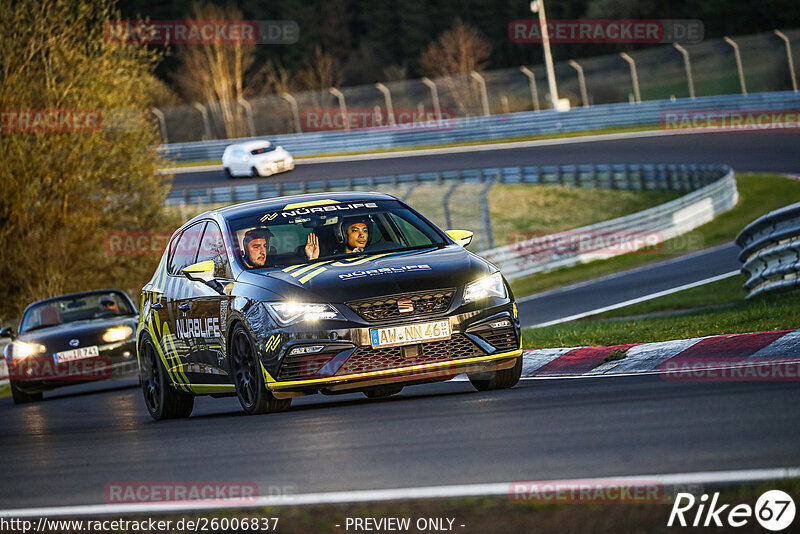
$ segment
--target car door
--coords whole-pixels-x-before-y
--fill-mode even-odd
[[[223,295],[202,282],[192,282],[187,280],[189,284],[188,297],[183,303],[185,317],[192,321],[192,349],[190,353],[190,368],[195,371],[195,377],[199,384],[229,384],[223,339],[224,333],[224,320],[227,315],[228,295]],[[214,261],[214,276],[222,285],[232,282],[232,275],[222,232],[214,220],[207,221],[195,262]]]
[[[245,174],[249,174],[249,163],[246,151],[241,148],[237,148],[231,151],[231,171],[235,174],[240,175]]]
[[[185,266],[195,264],[201,238],[207,221],[201,221],[186,228],[177,239],[175,246],[171,250],[167,271],[167,280],[164,288],[163,301],[166,312],[169,331],[164,333],[162,344],[165,354],[170,355],[171,371],[174,380],[187,384],[195,384],[200,377],[192,364],[192,352],[195,348],[195,322],[191,320],[192,294],[194,290],[193,283],[181,271]]]

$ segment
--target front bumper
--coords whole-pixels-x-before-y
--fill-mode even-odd
[[[445,320],[449,321],[451,334],[450,339],[376,348],[371,345],[370,330],[388,325],[378,324],[354,328],[312,332],[283,333],[281,343],[266,344],[268,350],[273,347],[276,352],[272,358],[262,358],[262,367],[267,388],[274,392],[293,392],[298,394],[323,393],[356,390],[383,384],[412,384],[448,380],[461,373],[483,373],[512,367],[521,355],[520,332],[513,302],[476,312],[391,323],[387,326],[398,326]],[[292,354],[294,348],[325,347],[315,353]]]

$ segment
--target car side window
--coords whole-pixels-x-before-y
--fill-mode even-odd
[[[214,262],[215,267],[214,274],[215,278],[231,278],[229,267],[229,262],[221,230],[215,222],[209,221],[207,225],[200,244],[200,247],[196,261],[197,263],[210,260]]]
[[[181,269],[194,263],[196,259],[202,233],[206,223],[200,222],[189,227],[179,236],[172,250],[170,259],[168,273],[174,275],[181,275]]]

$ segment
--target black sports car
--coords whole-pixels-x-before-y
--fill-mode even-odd
[[[446,380],[465,372],[478,390],[512,387],[519,381],[522,366],[519,325],[513,296],[503,276],[492,264],[464,249],[473,234],[465,231],[443,232],[400,200],[381,193],[317,193],[256,201],[199,214],[174,233],[152,280],[143,288],[137,343],[140,377],[147,409],[155,419],[189,416],[195,395],[236,396],[247,414],[287,410],[293,397],[320,392],[328,394],[361,391],[368,397],[389,396],[408,385]]]
[[[130,374],[135,375],[135,332],[138,321],[136,307],[123,291],[109,289],[70,294],[47,299],[30,304],[24,311],[17,334],[9,327],[1,329],[0,336],[13,339],[4,351],[13,399],[17,404],[41,400],[43,392],[57,387]]]

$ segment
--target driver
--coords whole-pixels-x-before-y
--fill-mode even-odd
[[[116,300],[109,296],[104,296],[100,299],[99,306],[99,312],[102,313],[110,312],[115,313],[119,313],[119,308]]]
[[[269,239],[273,237],[272,232],[265,228],[257,228],[249,230],[245,233],[242,241],[243,247],[243,262],[249,269],[262,268],[266,265],[267,256],[270,250]]]

